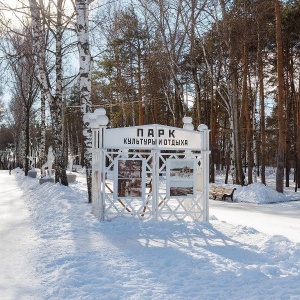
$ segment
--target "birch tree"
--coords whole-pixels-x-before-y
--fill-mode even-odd
[[[78,41],[79,61],[79,81],[80,91],[81,111],[83,119],[83,137],[85,146],[84,153],[84,158],[85,162],[87,183],[88,195],[88,202],[91,203],[92,201],[92,194],[91,196],[92,185],[91,152],[89,151],[91,147],[91,134],[88,129],[88,121],[84,117],[87,113],[91,112],[91,64],[92,60],[91,56],[89,38],[89,4],[92,2],[89,0],[75,0],[76,10],[76,17],[77,15],[76,29]]]
[[[44,18],[47,11],[45,7],[38,4],[36,0],[29,0],[29,4],[32,24],[33,44],[35,51],[35,55],[38,71],[38,77],[42,92],[49,103],[52,121],[53,131],[54,150],[55,160],[55,181],[67,186],[68,184],[66,172],[67,163],[65,159],[65,151],[63,141],[62,119],[63,111],[63,95],[62,58],[62,20],[63,2],[62,0],[58,0],[56,4],[56,11],[57,9],[56,19],[53,26],[52,22]],[[55,40],[55,87],[51,86],[50,72],[47,68],[46,45],[46,31],[43,25],[48,22],[49,26],[51,24],[53,27],[50,26],[46,29],[52,32]],[[50,7],[49,10],[51,14]]]
[[[41,118],[40,126],[41,134],[41,138],[39,156],[39,160],[41,165],[43,165],[46,161],[46,119],[46,101],[45,97],[41,91],[40,99],[41,98],[40,102],[41,102],[40,112]]]

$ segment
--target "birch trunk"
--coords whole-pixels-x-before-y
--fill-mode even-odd
[[[46,155],[45,151],[46,147],[46,127],[45,122],[46,118],[45,111],[45,98],[43,94],[41,92],[41,121],[40,125],[41,131],[41,136],[40,151],[39,155],[40,165],[43,165],[46,161]]]
[[[54,135],[55,153],[55,171],[56,169],[55,177],[55,181],[67,186],[68,184],[66,172],[67,166],[67,162],[66,158],[63,138],[65,134],[64,132],[63,119],[64,121],[63,115],[64,111],[63,106],[63,93],[62,58],[62,6],[63,0],[57,0],[57,16],[56,33],[55,37],[56,41],[56,61],[55,65],[56,71],[56,79],[55,98],[51,105],[53,112],[52,117],[53,121],[53,125],[55,133]]]
[[[79,53],[79,60],[80,66],[79,70],[80,82],[80,89],[81,109],[82,117],[87,113],[91,112],[91,57],[89,40],[88,25],[89,8],[88,7],[89,3],[88,0],[76,0],[77,26],[78,49]],[[91,190],[92,192],[92,175],[91,154],[89,150],[91,147],[91,134],[88,128],[88,123],[83,123],[83,137],[85,149],[84,150],[84,158],[86,170],[87,185],[88,193],[88,202],[91,203],[92,201]]]

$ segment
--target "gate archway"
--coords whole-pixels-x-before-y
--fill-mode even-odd
[[[192,119],[188,117],[183,118],[183,128],[178,128],[155,124],[149,125],[110,129],[106,128],[108,121],[104,109],[98,109],[89,115],[92,132],[92,171],[93,177],[92,200],[93,213],[101,220],[110,220],[117,217],[126,217],[143,219],[172,220],[208,220],[209,216],[208,195],[209,173],[209,131],[206,125],[198,125],[198,131],[193,131]]]

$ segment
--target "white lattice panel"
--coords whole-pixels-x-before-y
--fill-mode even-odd
[[[197,174],[201,174],[201,157],[199,154],[189,153],[188,158],[185,152],[177,153],[158,153],[154,156],[154,152],[122,152],[106,151],[104,160],[107,166],[105,170],[106,176],[103,178],[105,186],[104,201],[104,219],[109,220],[118,217],[126,217],[142,219],[147,219],[154,218],[160,220],[199,220],[203,219],[203,193],[198,191],[191,195],[179,197],[174,197],[168,196],[167,189],[167,163],[169,159],[183,160],[187,159],[191,160],[195,160],[197,168],[194,170]],[[145,190],[143,197],[116,197],[116,180],[113,180],[116,167],[116,163],[118,159],[139,160],[143,160],[145,167],[144,174],[152,184],[150,187],[145,186],[141,187]]]

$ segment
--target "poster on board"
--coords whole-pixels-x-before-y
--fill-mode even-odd
[[[167,197],[185,197],[190,196],[195,194],[195,175],[196,165],[195,160],[191,159],[167,159]]]
[[[115,189],[116,197],[121,198],[127,198],[125,197],[134,198],[139,198],[144,197],[145,189],[144,175],[145,173],[145,164],[143,159],[123,159],[117,159],[115,171],[115,182],[117,182],[117,189]]]

